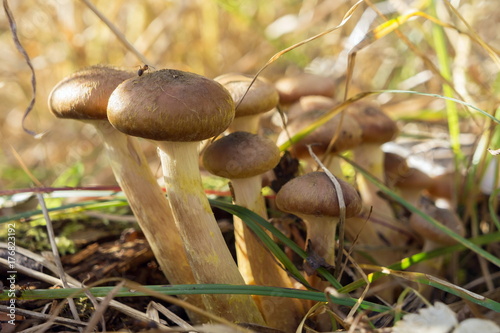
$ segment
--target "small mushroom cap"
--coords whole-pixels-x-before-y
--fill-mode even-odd
[[[407,163],[405,158],[400,155],[389,152],[384,153],[384,168],[386,184],[390,186],[394,186],[398,178],[403,174],[407,174],[409,170],[409,167]]]
[[[218,135],[226,129],[234,118],[234,103],[228,91],[218,82],[197,74],[169,69],[165,69],[152,72],[147,75],[137,76],[121,83],[111,95],[108,104],[108,118],[112,125],[119,130],[130,135],[160,141],[188,142],[199,141]]]
[[[405,160],[402,156],[392,153],[385,153],[384,158],[384,163],[386,182],[388,185],[398,187],[405,189],[419,189],[423,190],[431,185],[432,179],[426,174],[418,169],[409,167]]]
[[[318,95],[329,97],[334,97],[335,83],[332,78],[308,73],[300,73],[302,74],[282,78],[275,82],[275,86],[279,94],[281,104],[290,104],[299,100],[301,96]]]
[[[397,124],[374,103],[359,102],[352,105],[347,108],[349,114],[357,120],[362,129],[363,133],[362,137],[363,143],[372,143],[381,144],[393,140],[398,132]]]
[[[339,206],[337,195],[334,185],[325,173],[321,172],[313,172],[297,177],[286,183],[276,195],[276,205],[280,210],[297,215],[324,216],[338,217],[340,215]],[[351,185],[344,181],[338,180],[341,186],[346,208],[346,218],[352,217],[358,214],[361,209],[361,200],[357,192]]]
[[[456,243],[455,240],[433,226],[426,220],[417,214],[413,213],[410,218],[409,222],[411,228],[425,239],[428,239],[434,242],[445,245],[452,245]],[[429,205],[425,207],[424,211],[430,216],[461,236],[465,236],[465,230],[458,216],[453,211]]]
[[[241,74],[233,73],[228,73],[215,78],[214,80],[220,83],[228,90],[232,97],[234,102],[237,107],[235,117],[240,117],[263,113],[272,109],[278,104],[279,98],[276,88],[268,81],[264,78],[258,77],[247,92],[248,88],[254,77]],[[244,95],[244,99],[240,102]]]
[[[453,194],[455,186],[454,185],[454,173],[446,173],[433,177],[431,184],[427,187],[427,191],[432,197],[439,198],[444,198],[450,200],[453,198]]]
[[[62,80],[54,87],[49,96],[48,103],[50,111],[58,118],[81,119],[107,119],[107,115],[106,111],[109,97],[116,87],[125,80],[134,76],[134,73],[107,66],[100,65],[94,66],[78,71]]]
[[[214,142],[206,148],[203,157],[203,163],[205,168],[213,174],[230,179],[247,178],[262,174],[273,168],[279,163],[280,157],[280,153],[278,148],[272,140],[262,136],[245,132],[238,131],[230,134]]]
[[[343,120],[340,113],[321,126],[316,129],[304,138],[290,147],[290,151],[296,158],[302,158],[310,156],[306,145],[311,144],[314,152],[320,155],[325,153],[330,142],[335,135],[342,118],[342,123],[340,128],[340,132],[331,150],[332,153],[337,153],[354,148],[361,143],[361,139],[362,131],[356,120],[348,114],[344,114]],[[288,133],[292,137],[299,132],[311,124],[325,114],[325,111],[319,110],[313,110],[297,117],[287,125],[288,132],[282,131],[277,140],[278,146],[289,140]]]

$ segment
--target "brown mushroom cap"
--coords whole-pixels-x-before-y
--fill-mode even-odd
[[[237,107],[235,117],[240,117],[263,113],[272,109],[278,104],[279,98],[278,93],[274,86],[264,78],[258,77],[247,92],[248,88],[254,77],[241,74],[229,73],[217,77],[213,79],[223,85],[230,93]],[[244,99],[240,102],[244,95]]]
[[[333,97],[334,95],[335,84],[333,78],[307,73],[302,73],[298,75],[282,78],[275,82],[275,86],[279,93],[280,103],[285,104],[290,104],[300,99],[300,97],[310,95],[320,95],[328,97]]]
[[[342,119],[340,113],[312,132],[304,138],[290,147],[290,151],[295,157],[300,158],[309,157],[309,152],[306,145],[313,144],[312,149],[317,154],[324,154],[330,142],[334,136]],[[351,149],[355,147],[361,143],[361,138],[362,132],[356,120],[348,114],[344,114],[339,135],[332,148],[331,152],[336,153]],[[287,125],[288,133],[293,136],[311,124],[325,114],[325,111],[319,110],[313,110],[297,117]],[[277,139],[277,144],[280,145],[288,141],[288,134],[284,130]]]
[[[230,134],[212,143],[205,151],[203,157],[203,163],[205,168],[213,174],[230,179],[247,178],[262,174],[273,168],[279,163],[280,157],[280,153],[278,148],[272,140],[262,136],[245,132],[238,131]]]
[[[347,108],[349,114],[357,120],[362,129],[363,133],[362,138],[364,143],[372,143],[381,144],[392,140],[397,135],[398,131],[396,123],[388,116],[374,103],[359,102],[352,105]]]
[[[276,196],[276,205],[282,211],[298,215],[325,216],[338,217],[340,213],[337,195],[334,185],[325,173],[321,172],[312,172],[293,179],[283,186]],[[346,218],[352,217],[358,214],[361,209],[361,200],[355,189],[349,184],[341,180],[338,180],[341,186],[346,207]]]
[[[453,198],[453,192],[455,187],[454,184],[454,173],[446,173],[433,177],[431,184],[427,188],[427,192],[433,197],[438,198],[442,198],[450,200]]]
[[[418,214],[413,213],[410,218],[409,222],[412,229],[424,238],[443,245],[452,245],[456,243],[456,241],[432,225]],[[448,209],[439,208],[434,206],[426,206],[425,212],[432,217],[459,235],[464,236],[465,232],[464,228],[458,216],[452,211]]]
[[[415,168],[409,167],[405,160],[402,156],[392,153],[385,153],[384,158],[384,168],[387,184],[405,189],[424,189],[432,185],[432,179],[427,174]]]
[[[390,186],[394,186],[397,180],[400,176],[408,173],[409,167],[407,163],[405,158],[397,154],[389,152],[384,153],[384,168],[386,184]]]
[[[181,141],[185,142],[200,141],[218,135],[226,129],[234,118],[234,103],[229,93],[222,85],[215,81],[197,74],[169,69],[165,69],[152,72],[147,75],[138,76],[125,81],[117,87],[110,97],[107,110],[109,120],[114,127],[127,134],[159,141]]]
[[[109,97],[116,87],[125,80],[134,76],[133,72],[129,72],[108,66],[99,65],[94,66],[78,71],[64,79],[55,86],[51,92],[48,101],[50,111],[58,118],[81,119],[107,119],[107,113],[106,111]]]

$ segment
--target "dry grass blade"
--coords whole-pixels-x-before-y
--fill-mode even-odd
[[[93,332],[95,328],[100,320],[104,323],[104,313],[107,309],[110,303],[114,297],[119,291],[124,284],[124,282],[119,282],[111,291],[101,302],[92,315],[84,332],[84,333],[88,333]],[[101,328],[106,331],[105,325]]]
[[[334,185],[339,205],[339,212],[340,210],[339,219],[339,249],[335,258],[335,270],[334,275],[337,279],[341,279],[339,275],[341,271],[342,263],[342,255],[344,252],[344,238],[345,234],[344,227],[345,223],[346,207],[343,192],[340,184],[334,175],[322,164],[320,160],[312,150],[311,145],[307,145],[309,153],[313,158],[316,162],[326,174]]]
[[[88,0],[82,0],[83,3],[93,12],[97,15],[100,20],[108,26],[108,27],[123,45],[139,59],[142,63],[149,65],[150,61],[131,44],[124,35],[124,34],[120,32],[110,20],[95,6]]]
[[[55,285],[61,285],[62,283],[60,279],[54,277],[44,273],[21,266],[17,266],[17,272],[38,280]],[[145,322],[150,322],[149,318],[143,313],[119,302],[115,300],[109,303],[111,307],[119,311],[132,318]],[[43,265],[44,267],[53,272],[57,272],[55,265],[49,262],[43,257],[25,249],[16,246],[18,253],[25,255],[30,258]],[[82,288],[82,283],[66,274],[66,277],[70,285],[74,288]],[[6,259],[0,258],[0,266],[9,267],[9,263]],[[7,248],[7,243],[0,243],[0,248]],[[160,327],[167,327],[165,326],[158,323]],[[92,298],[91,294],[88,298]]]
[[[47,232],[51,247],[54,261],[55,261],[60,279],[64,288],[69,288],[69,285],[67,281],[62,263],[59,254],[55,238],[54,228],[50,217],[42,194],[38,193],[36,195],[40,205],[46,222],[46,226]],[[79,316],[78,311],[75,304],[73,299],[67,299],[70,308],[73,316],[75,320],[80,320]]]
[[[148,304],[148,308],[154,309],[156,311],[161,313],[181,328],[185,330],[191,330],[195,329],[189,324],[181,318],[161,304],[156,302],[151,302]]]
[[[359,0],[350,8],[344,16],[340,24],[332,28],[326,30],[316,35],[301,41],[278,52],[271,57],[264,66],[259,69],[250,83],[245,93],[237,104],[236,107],[237,109],[254,83],[258,77],[266,68],[277,60],[282,56],[292,50],[328,34],[343,27],[349,20],[359,6],[365,0]]]

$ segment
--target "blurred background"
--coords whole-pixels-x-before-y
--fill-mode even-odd
[[[90,65],[107,64],[137,70],[143,63],[129,51],[83,1],[69,0],[25,0],[8,2],[17,24],[19,38],[30,57],[36,72],[37,84],[36,105],[25,122],[26,128],[45,135],[38,140],[23,131],[21,124],[24,112],[31,99],[31,73],[24,59],[16,49],[5,13],[0,16],[0,190],[31,187],[35,182],[20,166],[25,166],[43,186],[111,185],[115,183],[101,150],[100,141],[92,128],[76,121],[56,119],[49,111],[47,105],[48,95],[55,84],[75,71]],[[173,68],[199,73],[212,78],[227,72],[254,74],[278,51],[337,25],[356,1],[346,0],[269,1],[265,0],[187,0],[177,1],[143,0],[112,1],[94,0],[94,4],[156,69]],[[442,82],[431,72],[421,56],[416,54],[394,32],[378,40],[370,40],[357,54],[352,83],[360,90],[379,89],[400,89],[442,94]],[[286,54],[265,70],[262,75],[274,81],[284,75],[305,71],[332,76],[338,80],[340,92],[347,69],[347,54],[371,29],[384,22],[366,3],[362,3],[343,27]],[[455,30],[446,28],[446,46],[453,74],[453,83],[465,100],[489,112],[494,112],[497,105],[496,86],[499,68],[483,48]],[[423,96],[382,94],[375,97],[387,105],[387,111],[402,122],[442,122],[446,144],[446,111],[444,101]],[[500,8],[495,0],[451,1],[453,5],[479,36],[493,48],[500,49],[500,38],[497,25],[500,20]],[[418,16],[403,24],[399,30],[432,62],[437,64],[433,35],[434,23]],[[389,19],[399,16],[411,9],[421,8],[425,11],[430,1],[391,1],[373,2]],[[477,135],[485,130],[484,117],[474,117],[462,110],[462,132]],[[468,30],[442,1],[438,3],[436,16],[443,21]],[[146,142],[142,142],[155,166],[155,150]]]

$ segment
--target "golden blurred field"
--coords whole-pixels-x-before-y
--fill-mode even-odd
[[[17,23],[19,37],[35,67],[37,82],[36,105],[26,121],[26,127],[38,133],[47,133],[40,139],[34,139],[21,129],[22,116],[31,98],[30,71],[24,60],[15,48],[5,15],[0,22],[2,31],[0,42],[1,47],[0,118],[1,132],[0,189],[28,188],[33,182],[20,167],[21,162],[45,186],[50,186],[64,171],[80,162],[85,166],[78,179],[73,179],[72,184],[88,185],[107,184],[113,181],[100,153],[99,142],[92,129],[77,122],[54,119],[46,107],[47,98],[53,86],[64,77],[81,68],[96,64],[110,64],[136,70],[142,63],[125,47],[102,21],[81,1],[58,0],[10,2],[11,9]],[[337,25],[354,1],[200,1],[96,1],[95,5],[149,61],[156,68],[176,68],[195,72],[211,77],[228,72],[256,73],[272,55],[284,48]],[[407,82],[412,90],[442,94],[440,81],[434,74],[419,83],[418,78],[429,74],[422,58],[411,51],[395,34],[391,34],[366,46],[357,55],[353,81],[361,89],[397,88]],[[362,4],[344,27],[288,53],[265,70],[262,75],[274,80],[285,74],[306,69],[342,78],[346,72],[345,54],[354,40],[359,40],[368,29],[380,24],[382,20],[372,13],[371,20],[367,4]],[[448,46],[456,88],[469,102],[491,112],[497,103],[494,91],[498,68],[484,50],[469,38],[447,28]],[[457,9],[481,37],[492,47],[500,48],[500,41],[495,28],[500,14],[493,1],[461,1]],[[428,20],[417,18],[402,25],[400,29],[428,59],[437,63],[431,34],[433,26]],[[444,21],[465,28],[443,4],[437,16]],[[439,117],[443,115],[444,104],[438,100],[432,104],[427,101],[422,105]],[[378,96],[385,101],[409,100],[414,96]],[[402,1],[392,1],[401,12],[409,7]],[[397,108],[396,117],[406,117],[406,110]],[[420,104],[408,104],[413,115]]]
[[[93,4],[142,55],[145,62],[137,57],[88,6],[87,0],[10,0],[9,5],[17,24],[18,36],[35,69],[37,94],[34,108],[25,121],[26,128],[40,134],[36,139],[22,129],[23,116],[32,96],[31,71],[16,47],[4,12],[0,22],[0,191],[42,187],[116,185],[95,128],[76,121],[57,119],[48,111],[47,100],[51,90],[61,79],[82,68],[97,64],[108,64],[136,71],[145,63],[157,69],[172,68],[198,73],[212,78],[228,72],[256,74],[273,55],[290,46],[340,24],[344,16],[355,4],[355,0],[284,0],[280,1],[206,0],[146,0],[112,1],[94,0]],[[457,194],[458,205],[452,208],[460,213],[469,237],[495,233],[497,226],[493,220],[498,217],[498,196],[491,197],[493,216],[486,203],[489,193],[481,193],[479,185],[484,179],[488,163],[498,157],[488,153],[487,148],[500,149],[500,133],[495,122],[477,110],[454,103],[458,117],[455,123],[453,108],[442,99],[428,94],[447,95],[467,103],[498,119],[500,88],[500,36],[498,32],[500,9],[496,0],[416,1],[408,0],[364,1],[342,27],[285,54],[264,70],[261,75],[274,81],[285,75],[306,71],[333,77],[338,84],[337,99],[342,101],[348,70],[348,52],[358,46],[349,95],[371,90],[403,90],[423,93],[377,93],[367,98],[378,100],[401,128],[400,140],[418,140],[424,157],[434,148],[444,148],[449,155],[447,168],[451,170],[456,166],[460,180],[468,179]],[[461,287],[477,277],[480,292],[499,291],[492,281],[498,281],[498,268],[476,253],[468,252],[461,263],[456,255],[447,272]],[[145,141],[141,141],[153,168],[159,175],[160,169],[155,147]],[[376,32],[387,20],[400,18],[398,31]],[[447,78],[454,90],[447,90],[439,71]],[[499,253],[498,245],[488,244],[493,257]],[[405,16],[409,11],[419,9],[423,15]],[[424,15],[435,18],[446,25],[444,29]],[[499,184],[497,164],[496,175],[489,182]],[[477,269],[476,257],[482,264]],[[470,271],[473,263],[478,271]],[[453,142],[463,144],[453,148]]]

